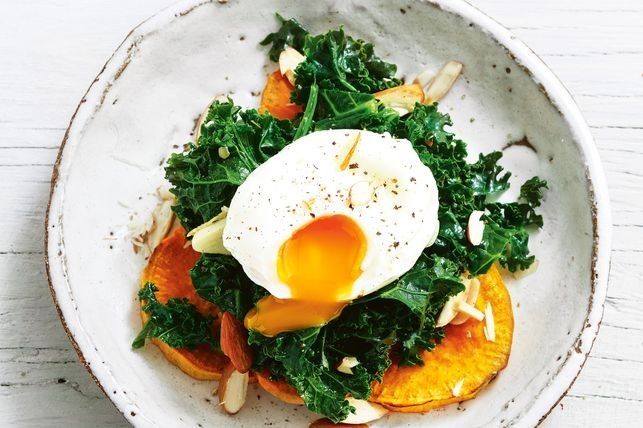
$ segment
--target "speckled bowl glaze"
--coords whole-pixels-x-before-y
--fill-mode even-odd
[[[427,414],[392,414],[372,425],[381,427],[430,425],[436,427],[537,425],[565,393],[578,374],[590,350],[600,324],[609,270],[610,226],[608,199],[603,173],[591,135],[570,95],[534,53],[498,24],[463,1],[452,0],[422,1],[248,1],[232,0],[227,3],[188,1],[166,10],[135,28],[111,57],[82,100],[69,126],[53,173],[51,199],[47,222],[47,263],[52,292],[64,324],[82,362],[128,420],[136,426],[258,426],[267,424],[303,426],[317,417],[303,408],[280,403],[252,386],[246,407],[234,417],[224,415],[210,399],[214,383],[194,381],[167,362],[153,345],[134,352],[129,345],[141,325],[135,296],[145,259],[133,252],[126,228],[132,216],[148,217],[157,201],[153,191],[163,183],[163,161],[191,138],[195,120],[214,94],[231,93],[237,103],[255,107],[267,72],[275,68],[257,42],[276,26],[273,12],[296,17],[315,33],[344,24],[348,33],[372,41],[381,55],[399,65],[399,75],[409,78],[427,67],[438,69],[446,60],[457,59],[465,64],[464,74],[440,106],[452,115],[455,133],[470,144],[472,155],[479,151],[504,150],[503,164],[512,171],[514,184],[538,173],[551,183],[542,209],[546,226],[532,237],[532,248],[541,262],[538,272],[520,281],[508,280],[516,321],[512,354],[507,368],[474,400]],[[527,138],[531,145],[510,144]]]

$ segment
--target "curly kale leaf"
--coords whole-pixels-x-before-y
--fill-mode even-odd
[[[214,303],[223,311],[230,312],[241,320],[262,296],[268,295],[266,291],[252,282],[247,276],[238,262],[232,257],[227,255],[203,254],[191,271],[192,282],[198,294],[203,298]]]
[[[401,81],[395,77],[397,67],[393,64],[385,62],[374,53],[373,45],[362,40],[349,37],[341,28],[322,35],[313,36],[309,35],[305,37],[302,52],[306,58],[295,70],[296,80],[295,89],[291,99],[298,104],[304,104],[308,98],[310,88],[314,82],[318,84],[320,89],[336,89],[354,92],[371,93],[399,85]]]
[[[256,167],[274,155],[293,139],[294,129],[291,121],[280,121],[267,114],[262,115],[255,110],[242,111],[229,100],[225,102],[215,101],[209,108],[207,115],[200,128],[199,141],[195,144],[190,144],[185,152],[173,154],[169,159],[166,168],[166,177],[173,186],[170,190],[176,197],[176,203],[173,209],[184,227],[189,230],[207,221],[219,213],[222,206],[228,204],[237,188]],[[227,149],[229,156],[223,160],[218,151],[223,147]]]
[[[269,58],[273,61],[278,61],[280,53],[288,46],[289,46],[301,52],[304,44],[305,39],[308,34],[308,31],[302,27],[298,21],[292,18],[287,20],[277,13],[276,16],[281,26],[277,32],[271,33],[259,43],[264,46],[272,44],[269,50]]]
[[[395,111],[384,106],[376,100],[374,96],[370,94],[330,89],[320,90],[320,99],[318,106],[315,126],[315,130],[338,129],[366,129],[376,132],[390,132],[395,129],[399,120],[399,116]]]
[[[213,334],[212,329],[213,318],[201,315],[191,303],[186,299],[170,298],[165,305],[161,303],[156,298],[157,287],[152,283],[148,282],[138,291],[138,297],[143,303],[142,310],[150,316],[148,320],[132,343],[132,347],[137,348],[142,347],[148,338],[157,338],[174,348],[193,348],[199,345],[207,344],[217,348],[218,344]]]

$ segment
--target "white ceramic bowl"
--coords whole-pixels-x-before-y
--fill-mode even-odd
[[[266,61],[266,50],[258,46],[259,39],[276,28],[273,12],[295,17],[315,33],[344,24],[347,32],[373,42],[381,56],[400,65],[399,75],[410,77],[429,66],[436,69],[447,60],[455,59],[465,63],[464,75],[440,105],[453,116],[455,133],[470,144],[471,152],[498,150],[526,135],[535,150],[517,144],[506,149],[503,164],[515,173],[514,183],[537,174],[551,183],[543,208],[545,227],[532,238],[532,248],[541,262],[537,273],[518,282],[508,280],[516,321],[513,349],[508,367],[475,400],[423,415],[393,414],[377,422],[376,426],[430,425],[435,426],[534,425],[548,414],[577,376],[595,339],[602,314],[609,266],[610,226],[608,199],[602,170],[590,133],[570,95],[536,55],[501,26],[466,3],[452,0],[413,2],[394,0],[365,2],[319,0],[314,2],[233,0],[228,3],[189,1],[163,11],[133,30],[109,60],[83,98],[65,136],[53,174],[51,199],[47,222],[47,260],[51,289],[67,332],[85,366],[128,420],[137,426],[256,426],[265,424],[304,426],[316,417],[302,408],[276,402],[273,398],[252,388],[247,405],[236,417],[225,416],[210,399],[213,382],[196,382],[168,363],[153,345],[134,352],[129,345],[141,325],[135,296],[144,259],[133,252],[126,230],[131,216],[148,216],[156,203],[154,191],[163,181],[162,161],[190,139],[194,121],[213,95],[230,92],[238,103],[254,107],[267,73],[276,66]]]

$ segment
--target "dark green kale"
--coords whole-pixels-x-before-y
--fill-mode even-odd
[[[305,39],[309,32],[303,28],[298,21],[292,18],[287,20],[277,13],[276,16],[281,26],[277,32],[271,33],[260,42],[261,45],[267,45],[272,44],[269,50],[269,58],[273,61],[278,61],[280,53],[288,46],[293,48],[300,52],[302,52]]]
[[[155,294],[159,289],[152,283],[148,282],[138,291],[138,299],[143,302],[142,310],[150,316],[148,320],[132,343],[132,347],[137,348],[142,347],[148,338],[157,338],[174,348],[192,348],[206,343],[218,349],[218,343],[213,334],[212,325],[214,318],[201,315],[187,299],[170,298],[165,305],[158,301]]]
[[[223,311],[230,312],[241,320],[260,298],[268,294],[266,290],[253,283],[244,272],[240,264],[232,256],[212,254],[202,254],[191,272],[191,279],[197,293],[203,298],[214,303]]]
[[[378,102],[372,94],[345,91],[333,89],[320,90],[320,98],[316,115],[315,130],[338,129],[366,129],[376,132],[390,132],[395,129],[399,121],[399,114]]]
[[[166,177],[173,186],[170,190],[175,196],[177,202],[173,208],[177,216],[185,228],[189,230],[209,220],[220,213],[221,207],[229,203],[236,189],[256,167],[271,157],[293,140],[294,128],[290,121],[280,121],[267,114],[262,115],[255,110],[242,111],[229,100],[225,102],[215,101],[209,108],[207,115],[200,128],[199,141],[195,144],[190,144],[185,152],[173,154],[169,159],[166,168]],[[224,146],[230,155],[224,160],[218,151]]]
[[[373,45],[362,40],[347,36],[342,28],[330,31],[323,35],[311,36],[295,19],[286,20],[277,14],[281,27],[277,32],[269,34],[260,44],[265,45],[273,43],[268,54],[273,61],[277,61],[281,51],[288,45],[302,53],[307,58],[296,69],[296,86],[291,100],[299,104],[305,104],[309,98],[310,88],[316,83],[320,89],[336,89],[353,92],[371,93],[399,85],[401,81],[394,76],[397,70],[396,65],[384,61],[375,54]]]
[[[308,98],[309,90],[313,83],[317,83],[321,89],[336,89],[354,92],[371,93],[399,85],[401,81],[395,77],[397,68],[394,64],[386,63],[374,54],[373,45],[362,40],[353,38],[345,34],[342,28],[317,36],[306,36],[302,52],[306,58],[295,70],[296,83],[292,98],[295,103],[303,104]]]

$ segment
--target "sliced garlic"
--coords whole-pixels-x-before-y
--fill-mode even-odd
[[[381,405],[364,400],[356,399],[352,397],[347,397],[347,400],[351,406],[355,409],[355,413],[349,413],[347,417],[343,420],[341,422],[345,424],[363,424],[371,422],[380,418],[387,414],[389,411]]]
[[[495,322],[492,307],[490,302],[487,303],[485,310],[485,323],[484,332],[485,336],[488,341],[495,342],[496,338],[495,329]]]
[[[432,80],[425,92],[425,98],[424,102],[427,104],[431,104],[443,98],[449,91],[461,73],[463,67],[462,63],[455,61],[449,61],[438,73]]]
[[[295,76],[294,71],[301,62],[305,61],[305,56],[300,53],[296,50],[290,47],[286,47],[281,53],[279,57],[279,64],[280,72],[283,76],[287,78],[292,85],[295,85]]]
[[[356,357],[348,356],[350,357],[345,357],[343,358],[341,364],[336,368],[339,372],[352,375],[353,373],[352,368],[360,364]]]
[[[485,225],[481,218],[483,214],[484,216],[484,211],[473,211],[470,215],[468,220],[467,231],[467,237],[470,243],[475,246],[480,245],[482,241],[484,232]]]

